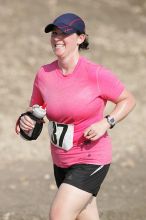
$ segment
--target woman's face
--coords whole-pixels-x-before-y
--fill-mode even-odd
[[[84,40],[85,39],[84,35],[80,35],[79,37],[76,33],[70,34],[72,35],[67,35],[63,33],[60,29],[56,28],[52,31],[51,36],[51,43],[53,50],[55,54],[58,58],[64,58],[72,54],[78,54],[78,50],[79,44],[81,44]]]

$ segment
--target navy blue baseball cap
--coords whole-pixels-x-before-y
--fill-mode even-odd
[[[48,24],[45,28],[45,33],[50,33],[48,32],[54,31],[52,30],[56,27],[59,28],[62,32],[68,35],[71,34],[79,32],[81,33],[85,33],[85,24],[83,20],[78,16],[76,14],[70,13],[66,13],[64,14],[63,14],[56,18],[53,22],[53,23]]]

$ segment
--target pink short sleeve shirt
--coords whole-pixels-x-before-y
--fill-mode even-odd
[[[64,167],[68,167],[74,164],[84,163],[101,165],[111,163],[112,157],[112,149],[111,140],[108,134],[106,133],[98,140],[86,143],[83,133],[86,128],[92,124],[101,120],[104,116],[104,111],[107,101],[111,101],[114,102],[120,95],[124,89],[124,85],[119,80],[111,71],[100,65],[94,63],[83,57],[80,57],[78,62],[73,72],[65,76],[59,69],[57,61],[54,61],[53,63],[42,66],[38,72],[35,79],[33,89],[30,105],[37,104],[42,105],[45,101],[47,104],[47,117],[49,120],[65,124],[74,124],[73,146],[68,152],[51,144],[51,150],[53,161],[57,166]]]

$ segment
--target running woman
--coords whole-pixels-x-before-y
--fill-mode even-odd
[[[96,197],[99,191],[101,185],[109,169],[112,159],[112,151],[111,140],[107,131],[113,127],[127,116],[131,112],[135,105],[135,100],[133,96],[125,87],[115,74],[103,66],[95,63],[80,55],[80,49],[84,50],[88,49],[89,44],[85,28],[85,23],[78,15],[71,13],[67,13],[58,17],[51,23],[45,27],[45,33],[51,33],[50,40],[54,54],[56,55],[57,59],[51,63],[42,66],[38,71],[35,78],[30,104],[30,107],[36,104],[42,105],[44,102],[47,103],[47,117],[49,121],[49,132],[51,143],[51,151],[54,169],[55,178],[58,190],[54,199],[51,205],[49,217],[50,220],[98,220],[99,216],[96,201]],[[21,117],[20,122],[17,126],[17,133],[20,133],[20,128],[26,131],[33,129],[33,121],[26,115]],[[116,105],[110,113],[105,116],[104,111],[108,100]]]

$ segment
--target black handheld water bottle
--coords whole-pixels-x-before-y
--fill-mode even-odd
[[[34,105],[32,106],[32,110],[30,113],[29,111],[25,113],[23,113],[20,117],[20,118],[25,115],[28,115],[34,122],[34,128],[29,131],[25,131],[20,128],[20,134],[23,139],[31,141],[32,140],[36,140],[40,134],[42,130],[44,122],[44,120],[43,119],[46,114],[46,104],[42,105],[44,106]]]

